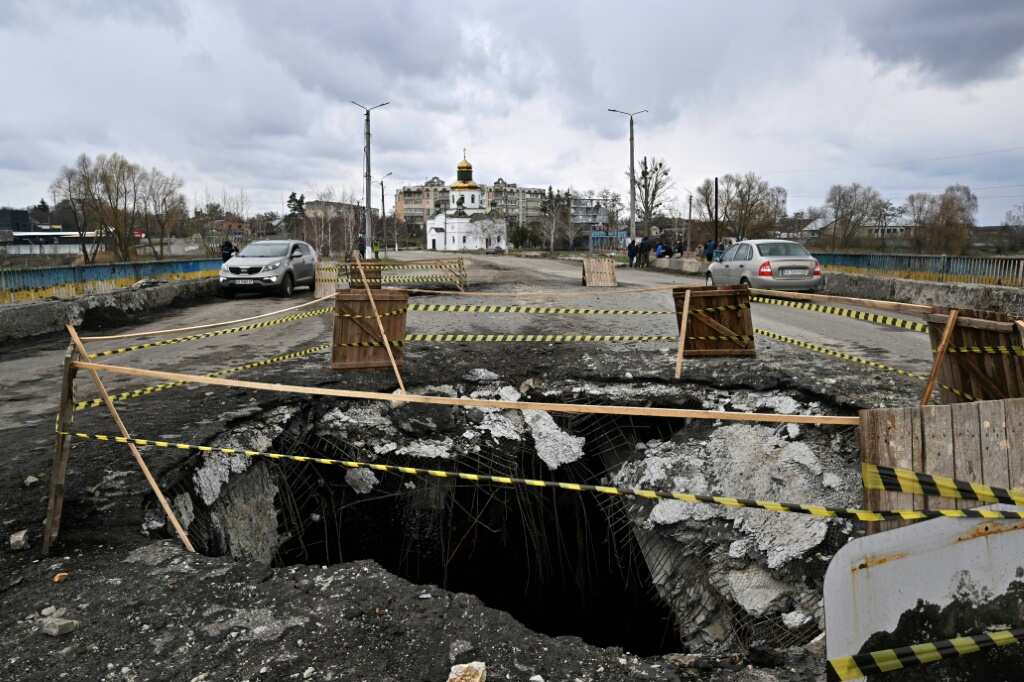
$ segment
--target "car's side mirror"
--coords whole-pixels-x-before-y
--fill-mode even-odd
[[[291,253],[290,258],[293,259],[298,258],[296,257],[301,257],[302,254],[299,251],[295,251]]]

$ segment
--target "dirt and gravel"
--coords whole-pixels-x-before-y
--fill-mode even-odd
[[[62,340],[53,338],[6,351],[1,357],[5,455],[0,496],[0,679],[143,680],[411,679],[444,681],[453,662],[484,661],[490,679],[601,680],[650,679],[809,680],[822,673],[819,644],[763,651],[756,647],[732,654],[639,657],[613,647],[599,648],[567,635],[554,637],[529,630],[502,611],[486,607],[477,597],[405,581],[369,560],[322,566],[270,566],[260,562],[185,555],[158,530],[142,531],[151,502],[144,481],[121,446],[87,441],[76,442],[70,464],[62,532],[52,557],[41,557],[40,549]],[[637,404],[677,404],[701,393],[718,407],[775,411],[777,406],[752,404],[756,394],[781,393],[822,413],[853,414],[858,408],[912,403],[920,387],[902,379],[759,338],[758,359],[690,360],[683,386],[671,380],[675,354],[671,344],[573,345],[428,344],[407,347],[404,380],[411,390],[456,383],[471,370],[493,373],[501,385],[576,400],[620,400]],[[309,401],[228,388],[189,385],[123,403],[122,413],[134,436],[204,444],[265,415]],[[118,356],[118,363],[202,373],[327,341],[331,320],[315,318],[267,330]],[[422,315],[410,320],[411,332],[470,332],[671,334],[672,317]],[[476,258],[469,274],[478,292],[578,289],[576,264]],[[321,386],[393,390],[398,387],[389,371],[333,373],[322,354],[242,373],[240,378]],[[770,311],[756,323],[791,335],[803,323],[811,340],[822,343],[853,328],[844,348],[867,354],[879,328],[842,318],[794,320],[794,311]],[[139,327],[174,326],[280,308],[280,299],[243,299],[232,304],[218,303],[143,320]],[[881,360],[917,369],[927,362],[927,339],[889,330]],[[599,290],[571,300],[573,306],[670,309],[668,294],[623,295]],[[144,447],[143,453],[161,480],[173,480],[189,453]],[[114,433],[101,407],[76,413],[75,431]],[[679,281],[667,275],[626,273],[624,288]],[[493,297],[431,296],[430,302],[494,303]],[[813,620],[816,605],[791,603],[775,615],[803,611]],[[27,529],[27,550],[11,550],[8,537]],[[501,303],[555,304],[557,300],[525,296]],[[95,395],[86,377],[79,378],[79,396]],[[116,389],[141,385],[134,381],[111,381]],[[783,449],[791,438],[771,432]]]

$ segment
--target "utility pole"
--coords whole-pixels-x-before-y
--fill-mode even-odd
[[[692,221],[692,201],[693,197],[691,193],[688,197],[688,207],[687,230],[687,252],[689,253],[691,249]]]
[[[372,183],[371,176],[371,148],[370,111],[388,105],[389,101],[370,107],[366,107],[354,101],[349,101],[363,110],[365,115],[364,130],[364,153],[365,167],[364,171],[365,187],[365,252],[362,256],[365,260],[373,259],[372,242],[371,188]]]
[[[388,172],[380,179],[382,215],[381,232],[382,244],[386,238],[386,219],[385,202],[384,179],[392,174],[392,172]],[[398,251],[397,236],[397,225],[396,223],[395,250]]]
[[[615,109],[609,108],[608,112],[619,113],[629,117],[629,138],[630,158],[629,163],[630,185],[630,239],[636,239],[636,199],[634,133],[634,117],[643,113],[647,113],[648,110],[642,110],[631,113]]]
[[[718,199],[719,195],[718,190],[718,178],[716,175],[714,183],[714,218],[715,240],[715,248],[719,249],[719,218]]]

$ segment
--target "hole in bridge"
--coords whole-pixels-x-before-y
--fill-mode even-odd
[[[532,630],[554,636],[575,635],[596,646],[618,646],[643,657],[680,650],[673,614],[658,594],[626,513],[627,505],[647,503],[628,498],[516,486],[483,485],[465,481],[374,472],[380,482],[368,494],[358,495],[345,481],[346,469],[283,462],[281,472],[288,487],[291,509],[284,522],[293,536],[279,550],[278,563],[328,564],[369,558],[410,582],[474,594],[487,606],[506,611]],[[585,457],[551,472],[529,445],[484,449],[474,462],[390,458],[387,463],[583,483],[606,483],[605,473],[634,453],[636,441],[670,437],[673,425],[665,420],[585,415],[558,421],[569,432],[586,437]],[[302,439],[300,449],[335,459],[355,454],[318,436]]]

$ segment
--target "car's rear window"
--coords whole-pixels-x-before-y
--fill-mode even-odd
[[[275,257],[288,255],[288,243],[261,243],[257,242],[248,245],[238,254],[243,257]]]
[[[772,242],[768,243],[757,244],[757,248],[760,254],[765,257],[810,257],[810,253],[802,246],[798,244],[790,242]]]

